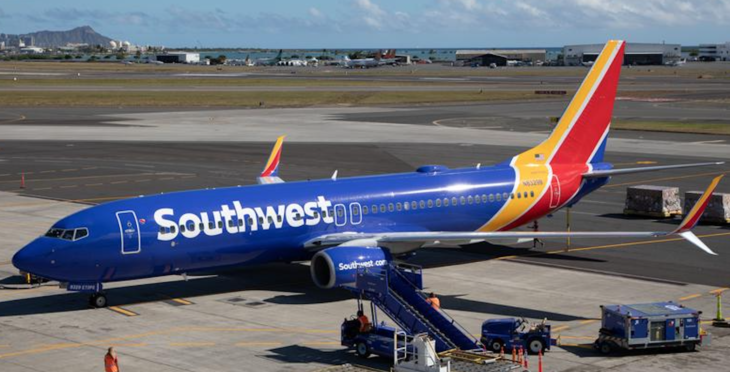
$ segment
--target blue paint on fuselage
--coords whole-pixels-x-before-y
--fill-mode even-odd
[[[482,226],[502,208],[506,200],[490,196],[510,194],[514,186],[515,172],[510,166],[499,165],[493,167],[449,169],[437,168],[435,173],[423,168],[420,172],[237,187],[179,192],[122,200],[88,208],[58,221],[53,227],[61,229],[88,228],[89,235],[77,241],[68,241],[57,238],[41,237],[30,243],[14,257],[13,262],[19,269],[50,279],[66,282],[107,282],[200,271],[252,264],[305,260],[311,258],[311,252],[304,248],[304,243],[323,234],[346,232],[431,231],[473,231]],[[240,233],[236,216],[232,227],[224,220],[221,234],[209,236],[196,227],[199,234],[194,238],[184,238],[179,230],[173,240],[159,240],[160,226],[155,221],[155,211],[169,207],[175,214],[164,217],[177,222],[183,214],[190,213],[199,216],[205,212],[212,221],[214,211],[221,211],[223,204],[233,210],[235,201],[248,208],[267,208],[316,202],[320,196],[332,203],[335,223],[320,222],[311,226],[291,227],[285,215],[279,223],[275,217],[269,229],[258,228],[255,232],[245,220]],[[133,210],[139,223],[139,251],[129,245],[136,240],[137,227],[130,221],[120,228],[116,213]],[[360,204],[359,218],[351,212],[355,202]],[[337,216],[337,208],[345,208],[342,218]],[[122,253],[122,244],[127,244],[127,254]]]

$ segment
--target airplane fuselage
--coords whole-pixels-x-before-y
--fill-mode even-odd
[[[23,270],[25,257],[34,258],[33,274],[62,282],[98,283],[186,273],[252,264],[299,261],[311,258],[313,251],[304,243],[316,237],[331,233],[354,232],[445,231],[492,231],[512,229],[546,215],[604,184],[606,178],[588,184],[580,178],[586,167],[556,171],[548,166],[519,167],[505,163],[490,167],[449,169],[438,166],[424,166],[410,173],[308,181],[179,192],[122,200],[88,208],[58,221],[52,228],[60,232],[86,228],[89,235],[76,240],[45,236],[33,241],[14,258],[15,265]],[[37,257],[44,257],[39,265]],[[611,167],[604,162],[602,168]]]

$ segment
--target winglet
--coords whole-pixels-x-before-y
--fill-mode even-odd
[[[691,243],[697,246],[708,254],[718,255],[708,247],[691,231],[697,224],[700,218],[704,212],[708,204],[712,194],[720,181],[724,175],[720,175],[715,177],[709,186],[685,217],[678,228],[671,234],[677,234]]]
[[[720,175],[715,177],[709,186],[692,208],[686,215],[679,227],[673,233],[681,233],[692,230],[697,224],[701,216],[704,212],[712,194],[720,181],[724,175]]]
[[[278,172],[283,144],[285,136],[278,137],[267,162],[261,174],[258,178],[258,182],[262,184],[273,183],[277,183],[284,182],[278,176]]]

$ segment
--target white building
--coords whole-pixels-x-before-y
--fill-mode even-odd
[[[723,44],[700,44],[699,49],[699,53],[698,58],[702,61],[730,61],[730,42],[727,42]]]
[[[30,46],[28,47],[24,47],[20,49],[21,53],[28,54],[40,54],[44,52],[44,49],[39,47]]]
[[[155,60],[160,62],[167,63],[175,63],[196,64],[200,63],[200,53],[176,52],[170,52],[168,53],[155,55]]]
[[[627,42],[625,48],[624,65],[661,65],[675,63],[681,61],[681,44],[631,43]],[[576,66],[588,62],[595,61],[605,45],[603,44],[586,44],[584,45],[567,45],[563,47],[563,52],[564,64],[570,66]]]

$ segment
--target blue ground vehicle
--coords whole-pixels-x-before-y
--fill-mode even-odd
[[[481,338],[481,342],[489,350],[498,353],[504,348],[506,351],[510,351],[514,348],[524,348],[528,353],[536,354],[541,351],[544,352],[550,348],[551,342],[551,326],[544,321],[538,324],[531,324],[524,319],[508,318],[502,319],[490,319],[482,323]]]
[[[700,317],[701,312],[670,301],[644,304],[624,305],[611,305],[601,306],[602,312],[602,323],[598,338],[594,343],[594,347],[602,353],[607,354],[617,350],[625,350],[672,347],[682,347],[689,351],[694,351],[697,346],[703,344],[703,337],[700,331]]]

